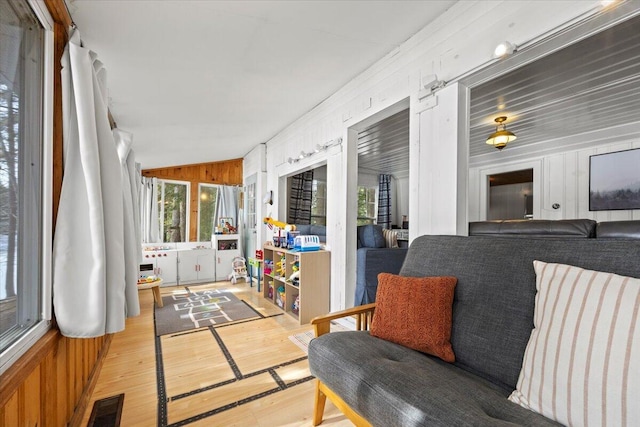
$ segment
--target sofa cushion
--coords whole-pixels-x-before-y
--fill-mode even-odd
[[[596,237],[600,239],[640,239],[640,221],[636,220],[631,220],[629,221],[611,221],[598,223],[596,230]]]
[[[314,224],[310,226],[309,234],[312,235],[317,235],[320,237],[326,237],[326,227],[327,226]]]
[[[360,245],[359,247],[380,248],[384,248],[386,244],[382,231],[382,227],[378,225],[369,224],[357,227],[358,238]]]
[[[455,287],[457,281],[455,277],[405,277],[381,272],[378,276],[378,289],[376,299],[377,306],[374,314],[370,331],[372,335],[404,346],[416,350],[436,356],[448,362],[456,361],[450,342],[453,298]]]
[[[297,231],[299,232],[299,235],[310,235],[311,225],[307,224],[296,224],[295,226]]]
[[[469,225],[469,236],[492,235],[498,235],[506,237],[528,238],[535,237],[556,237],[561,236],[565,238],[586,238],[595,237],[596,221],[588,219],[572,219],[568,220],[502,220],[471,222]]]
[[[414,240],[407,254],[400,274],[408,276],[455,276],[458,280],[455,291],[451,340],[456,359],[455,364],[502,386],[509,393],[515,388],[522,364],[522,359],[533,325],[533,315],[536,290],[536,280],[533,264],[534,260],[566,264],[633,277],[640,277],[640,241],[601,239],[558,239],[542,238],[520,239],[495,237],[421,236]]]
[[[510,395],[510,400],[566,425],[586,425],[591,422],[604,425],[627,425],[633,420],[640,420],[640,406],[634,403],[640,395],[640,355],[638,344],[633,342],[640,330],[638,307],[640,303],[640,280],[618,275],[593,271],[565,265],[534,261],[538,291],[535,304],[534,325],[527,347],[516,390]]]
[[[366,331],[347,331],[326,334],[311,341],[309,347],[309,362],[312,373],[337,394],[353,409],[367,419],[373,426],[493,426],[527,425],[532,426],[557,426],[558,424],[507,400],[507,394],[494,385],[439,359],[372,336]]]

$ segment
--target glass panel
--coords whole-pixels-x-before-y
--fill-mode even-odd
[[[375,223],[376,203],[376,187],[370,188],[359,186],[358,189],[358,215],[357,224],[360,225],[371,224]]]
[[[40,200],[42,196],[42,106],[44,32],[25,1],[0,1],[0,213],[0,352],[4,350],[34,325],[42,319],[41,313],[42,213]]]
[[[199,187],[199,217],[198,215],[199,224],[198,228],[199,232],[198,241],[210,241],[214,230],[214,221],[216,209],[217,195],[217,187],[208,185],[200,184]]]
[[[313,180],[312,187],[311,224],[326,225],[326,182],[317,180]]]
[[[247,227],[250,229],[254,229],[257,227],[256,204],[256,183],[252,183],[247,186]]]
[[[188,219],[188,184],[159,180],[159,189],[158,194],[160,219],[163,236],[163,242],[184,242],[188,240],[187,217]]]

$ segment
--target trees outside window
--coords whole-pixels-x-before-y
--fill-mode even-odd
[[[326,205],[327,193],[326,182],[324,181],[314,179],[312,183],[312,194],[311,217],[311,224],[326,225]]]
[[[210,241],[214,230],[214,222],[217,206],[218,186],[207,184],[199,184],[199,197],[198,220],[198,241]]]
[[[190,183],[181,181],[158,180],[158,206],[160,229],[163,242],[187,242],[189,239],[188,233],[189,201],[189,193]]]
[[[357,225],[374,224],[376,219],[376,187],[370,187],[358,186],[358,212]]]

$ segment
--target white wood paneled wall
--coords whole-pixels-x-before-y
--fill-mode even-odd
[[[410,239],[427,232],[455,233],[461,222],[456,220],[463,201],[457,193],[460,185],[456,163],[458,159],[445,149],[436,149],[439,142],[446,141],[449,147],[456,147],[451,135],[458,136],[458,91],[446,88],[438,93],[438,104],[428,112],[422,112],[429,100],[418,101],[422,76],[435,74],[445,82],[494,62],[492,52],[497,43],[507,40],[518,45],[535,39],[599,6],[599,1],[546,1],[524,2],[479,0],[458,2],[445,13],[414,36],[388,54],[312,110],[293,123],[267,142],[266,163],[266,185],[262,188],[275,191],[274,208],[284,211],[284,205],[278,201],[284,190],[279,187],[287,176],[321,164],[327,164],[329,189],[327,238],[332,247],[331,290],[331,310],[352,306],[355,277],[355,189],[357,181],[357,154],[351,145],[357,142],[357,129],[370,118],[376,117],[410,99],[410,140],[411,166],[409,181],[409,201]],[[295,157],[302,151],[311,152],[316,144],[323,144],[340,137],[344,138],[342,146],[312,156],[290,165],[286,160]],[[425,155],[433,148],[438,154]],[[254,172],[245,169],[245,175],[250,176]],[[254,161],[250,167],[258,168]],[[464,219],[467,215],[465,202]]]
[[[534,198],[534,202],[539,204],[539,210],[534,210],[534,219],[566,219],[587,218],[599,221],[627,220],[640,219],[640,210],[589,211],[589,159],[590,155],[620,151],[635,148],[640,148],[640,135],[638,138],[614,143],[608,143],[595,147],[552,154],[536,158],[526,162],[514,162],[503,164],[486,165],[479,167],[471,168],[469,177],[470,221],[477,221],[486,219],[486,212],[481,199],[486,192],[482,190],[486,183],[482,178],[499,166],[501,171],[512,170],[520,170],[530,167],[537,162],[541,163],[540,176],[534,176]],[[536,191],[535,184],[539,184],[540,191]],[[558,209],[553,208],[554,203],[560,205]]]

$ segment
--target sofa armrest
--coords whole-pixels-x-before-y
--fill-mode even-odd
[[[360,305],[375,302],[378,283],[378,274],[384,272],[384,273],[399,274],[408,251],[408,248],[361,248],[357,250],[356,263],[356,287],[354,299],[354,305]]]
[[[330,332],[330,325],[331,321],[336,319],[353,316],[356,317],[356,330],[369,330],[376,304],[377,303],[370,303],[372,304],[363,305],[331,313],[312,319],[310,323],[314,326],[315,336],[318,337]]]

